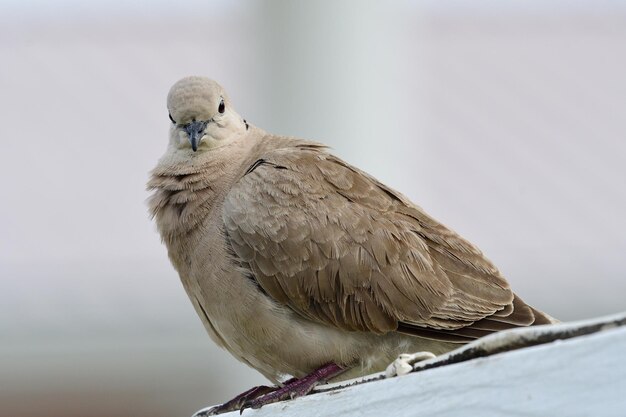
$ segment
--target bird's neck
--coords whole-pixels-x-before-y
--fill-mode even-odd
[[[239,173],[242,162],[240,154],[245,153],[245,149],[226,149],[219,152],[215,151],[209,151],[201,154],[181,156],[167,153],[152,172],[148,185],[148,189],[154,191],[148,201],[149,210],[155,220],[163,241],[169,246],[177,241],[182,237],[188,238],[193,231],[210,217],[211,212],[220,207],[226,193]]]
[[[236,181],[243,176],[247,168],[266,153],[274,149],[291,146],[298,142],[291,138],[268,135],[260,129],[251,126],[250,131],[233,146],[194,154],[179,150],[171,146],[152,173],[147,188],[153,192],[148,201],[148,206],[163,240],[169,248],[194,244],[194,234],[204,222],[210,222],[213,215],[221,216],[220,211],[226,195]]]

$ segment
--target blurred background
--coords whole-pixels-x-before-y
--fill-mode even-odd
[[[268,131],[319,140],[332,146],[337,154],[409,196],[430,213],[478,245],[497,264],[524,300],[563,320],[574,320],[626,310],[626,4],[620,1],[403,1],[393,2],[335,1],[130,1],[86,2],[78,0],[34,1],[4,0],[0,5],[0,173],[3,179],[0,195],[0,416],[187,416],[204,406],[220,402],[264,380],[261,376],[214,346],[197,318],[147,213],[145,185],[149,171],[166,148],[169,121],[164,101],[169,88],[178,78],[193,74],[210,76],[224,85],[242,117]]]

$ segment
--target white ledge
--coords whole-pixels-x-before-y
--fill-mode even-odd
[[[316,417],[321,416],[474,416],[608,416],[623,417],[626,413],[626,363],[623,358],[626,353],[626,313],[618,315],[580,322],[505,331],[484,338],[446,355],[416,364],[414,372],[404,376],[385,379],[379,374],[352,381],[318,387],[318,393],[293,400],[268,405],[258,410],[246,409],[242,415],[252,417],[273,416],[278,413],[282,416]],[[232,417],[239,416],[239,411],[222,415]]]

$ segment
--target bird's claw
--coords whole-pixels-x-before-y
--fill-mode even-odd
[[[198,411],[191,417],[207,417],[233,411],[239,410],[241,415],[247,403],[258,397],[263,396],[279,388],[275,386],[257,386],[240,394],[228,402]]]
[[[436,357],[433,353],[424,351],[411,354],[400,354],[397,359],[392,362],[385,370],[385,377],[401,376],[410,373],[413,369],[413,364],[424,360],[431,359]]]
[[[240,409],[240,414],[246,408],[257,409],[269,404],[281,401],[288,400],[307,395],[315,386],[319,384],[319,381],[302,379],[301,380],[297,380],[274,391],[266,394],[246,401]]]
[[[285,382],[282,387],[257,386],[239,395],[233,399],[223,404],[204,409],[197,412],[191,417],[205,417],[219,414],[231,411],[239,410],[240,414],[247,408],[257,409],[265,405],[306,395],[317,385],[322,382],[325,382],[343,372],[345,370],[332,362],[317,369],[311,373],[299,379],[293,378]]]

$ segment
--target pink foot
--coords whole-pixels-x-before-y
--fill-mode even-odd
[[[274,387],[266,386],[256,386],[238,395],[229,401],[219,405],[201,411],[193,415],[193,417],[202,417],[211,416],[231,411],[240,410],[244,407],[244,404],[258,397],[279,389],[279,387],[273,386]]]
[[[319,368],[306,376],[299,379],[293,379],[287,382],[284,386],[262,396],[258,396],[243,403],[240,412],[249,407],[255,409],[271,403],[299,397],[308,394],[313,388],[319,384],[327,381],[343,372],[345,370],[332,362]]]

